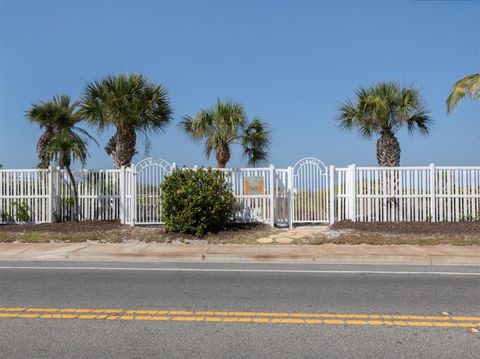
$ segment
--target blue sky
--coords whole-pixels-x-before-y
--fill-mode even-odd
[[[168,88],[176,121],[162,134],[153,136],[151,154],[181,165],[207,165],[215,162],[206,160],[200,144],[190,142],[176,125],[181,118],[213,105],[217,98],[239,101],[245,105],[249,116],[259,116],[270,124],[274,138],[271,160],[277,167],[287,166],[306,156],[316,156],[326,163],[341,166],[349,164],[375,165],[375,140],[364,140],[354,133],[341,132],[336,126],[335,119],[339,105],[353,94],[357,87],[387,80],[416,84],[421,89],[436,124],[429,137],[411,136],[404,131],[398,134],[402,149],[402,165],[421,165],[433,162],[445,165],[480,165],[480,101],[466,100],[450,115],[446,115],[445,100],[455,80],[480,70],[480,1],[346,0],[329,1],[231,0],[158,0],[132,1],[0,0],[0,163],[7,167],[34,167],[36,163],[35,145],[42,131],[23,117],[30,104],[64,92],[78,99],[87,81],[120,72],[138,72]],[[112,133],[108,131],[100,135],[92,128],[91,133],[99,138],[100,147],[90,143],[89,168],[112,167],[111,160],[102,149]],[[230,164],[236,166],[243,164],[237,147]],[[136,161],[145,156],[142,150]]]

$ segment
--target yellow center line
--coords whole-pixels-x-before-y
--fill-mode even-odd
[[[0,318],[47,319],[107,320],[134,321],[164,321],[189,322],[253,323],[329,325],[387,326],[428,327],[444,327],[473,328],[480,327],[480,316],[453,316],[378,314],[317,313],[260,312],[230,311],[205,311],[171,310],[118,309],[86,308],[51,308],[1,307],[0,312]]]
[[[82,319],[87,320],[91,319],[100,320],[122,320],[131,321],[135,320],[146,321],[171,321],[194,322],[217,322],[230,323],[234,322],[251,323],[293,324],[309,324],[332,325],[354,325],[377,326],[405,326],[428,327],[444,327],[473,328],[480,327],[480,322],[445,322],[433,321],[429,322],[423,321],[399,321],[361,320],[347,319],[343,320],[337,319],[303,319],[281,318],[253,317],[219,317],[197,316],[147,316],[143,315],[137,316],[129,315],[115,316],[88,314],[72,315],[74,314],[41,314],[27,313],[23,314],[13,313],[0,313],[0,318],[55,319]]]
[[[380,314],[316,313],[261,312],[231,311],[197,311],[175,310],[159,310],[127,309],[76,308],[38,308],[16,307],[0,307],[0,313],[10,312],[19,313],[56,313],[93,314],[98,313],[116,315],[186,315],[205,316],[256,317],[308,318],[351,319],[386,319],[391,320],[395,319],[404,320],[454,321],[480,321],[480,316],[454,316],[414,315]]]

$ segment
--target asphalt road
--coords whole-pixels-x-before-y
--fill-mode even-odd
[[[421,321],[427,325],[414,325],[402,319],[395,325],[381,325],[338,323],[300,324],[281,322],[283,313],[296,313],[324,315],[340,314],[357,315],[401,315],[442,317],[446,312],[451,316],[480,317],[480,268],[458,267],[377,266],[196,264],[179,263],[159,264],[136,263],[52,262],[6,262],[0,262],[0,308],[34,308],[57,311],[67,308],[98,310],[107,309],[181,311],[177,316],[159,320],[116,316],[117,320],[82,319],[41,319],[37,313],[35,318],[0,317],[0,357],[7,358],[267,358],[275,357],[316,358],[478,358],[480,351],[480,333],[470,332],[468,327],[442,327],[428,326],[437,319]],[[269,322],[227,322],[248,316],[245,312],[261,312],[274,319]],[[202,321],[197,321],[196,313],[222,312],[215,316],[202,316]],[[222,321],[212,322],[206,319],[220,316]]]

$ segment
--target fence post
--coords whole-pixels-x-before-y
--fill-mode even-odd
[[[289,229],[293,229],[293,168],[290,166],[288,166],[287,178],[288,186],[288,193],[287,191],[288,197],[288,221]]]
[[[126,219],[125,210],[126,196],[125,175],[125,166],[121,166],[120,171],[120,220],[122,224],[125,224]]]
[[[270,224],[272,228],[274,227],[275,223],[275,174],[275,167],[272,165],[270,165],[270,203],[271,201],[270,210]]]
[[[431,220],[432,222],[436,222],[436,194],[435,177],[436,173],[435,164],[431,163],[433,164],[430,164],[430,212]]]
[[[130,212],[131,220],[130,225],[134,228],[137,214],[136,193],[136,174],[135,165],[131,164],[130,171],[131,176],[130,183],[131,187],[130,191],[131,195],[131,201]]]
[[[349,194],[349,200],[350,202],[349,206],[350,214],[349,216],[351,221],[355,222],[356,220],[356,165],[354,164],[349,166],[350,178],[351,179],[347,182],[350,189]]]
[[[174,161],[171,166],[170,174],[172,174],[176,169],[176,164]]]
[[[57,213],[58,220],[62,221],[64,220],[63,205],[62,199],[63,189],[63,178],[62,176],[60,167],[57,166],[55,169],[52,169],[53,172],[52,175],[53,176],[55,185],[54,190],[54,206],[55,210]]]
[[[48,196],[49,202],[49,211],[47,220],[49,223],[53,223],[54,213],[54,196],[53,189],[54,191],[53,180],[53,169],[51,165],[48,168],[49,190],[48,188],[49,198]]]
[[[329,223],[332,224],[335,222],[335,170],[335,166],[331,165],[329,167],[329,219]]]

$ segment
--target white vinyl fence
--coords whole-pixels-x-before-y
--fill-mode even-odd
[[[115,220],[120,219],[121,197],[120,170],[110,170],[81,170],[73,171],[79,198],[79,210],[80,220]],[[63,221],[72,219],[74,212],[74,195],[70,179],[66,171],[53,171],[53,210],[54,219],[58,221]]]
[[[359,167],[352,165],[346,168],[327,167],[317,158],[306,158],[287,168],[278,169],[273,166],[262,168],[241,168],[221,169],[237,200],[232,220],[236,222],[261,222],[273,225],[286,226],[329,223],[345,220],[370,222],[423,221],[449,221],[480,220],[480,166],[460,167],[444,167],[432,165],[423,167]],[[176,169],[175,165],[159,159],[149,158],[127,168],[73,171],[79,196],[79,220],[119,220],[123,223],[133,224],[162,224],[162,203],[160,186],[164,178]],[[39,223],[70,220],[74,215],[74,197],[70,180],[65,170],[45,169],[0,169],[0,221],[4,223],[25,221]]]
[[[8,170],[0,169],[0,220],[3,222],[17,221],[16,212],[20,212],[20,207],[28,208],[30,219],[32,222],[39,223],[50,222],[53,220],[52,215],[52,173],[50,170],[30,169],[22,169]]]
[[[353,164],[347,168],[334,168],[332,183],[334,180],[334,205],[332,209],[335,220],[347,220],[370,222],[374,221],[385,222],[410,221],[449,221],[480,220],[480,166],[462,167],[439,167],[432,165],[424,167],[403,167],[391,168],[369,167],[357,167]]]

